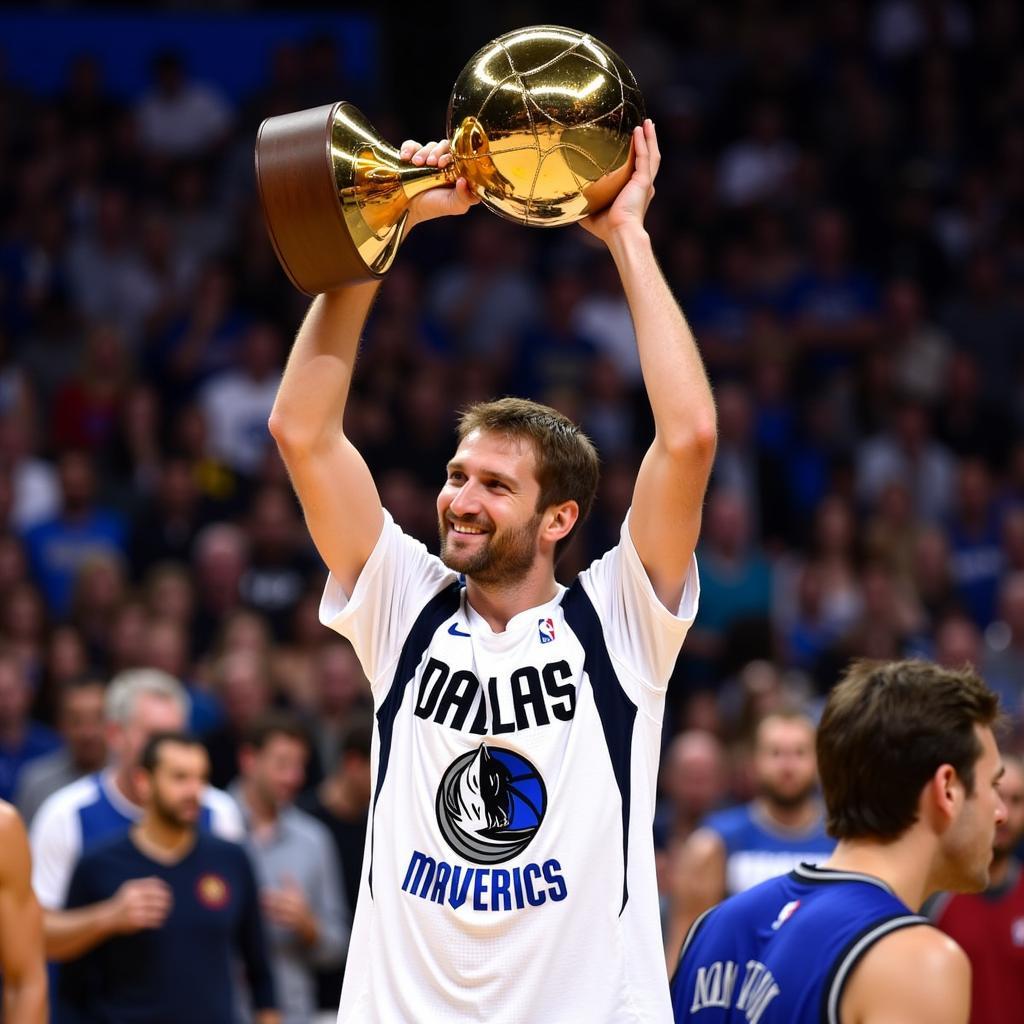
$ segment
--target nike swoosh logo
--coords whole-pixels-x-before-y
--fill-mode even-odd
[[[450,635],[464,637],[470,637],[471,633],[459,631],[457,623],[452,623],[447,631]]]

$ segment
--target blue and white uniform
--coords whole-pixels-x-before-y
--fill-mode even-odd
[[[871,876],[801,865],[789,874],[769,880],[710,909],[696,921],[688,934],[671,987],[675,1021],[696,1024],[841,1024],[840,1009],[844,988],[858,963],[875,943],[898,929],[929,924],[928,919],[911,911],[884,882]]]
[[[381,535],[350,596],[331,577],[319,611],[323,622],[351,639],[371,685],[375,708],[371,821],[338,1021],[441,1024],[485,1020],[492,1024],[666,1024],[671,1018],[658,912],[652,828],[665,689],[681,644],[697,610],[698,578],[693,562],[675,615],[658,601],[624,523],[619,544],[548,602],[514,616],[498,634],[469,606],[457,575],[397,527],[387,513]]]
[[[33,862],[33,887],[42,907],[54,910],[63,908],[73,871],[82,853],[91,849],[99,842],[126,832],[142,817],[142,809],[128,801],[117,789],[110,770],[86,776],[55,792],[43,803],[33,820],[30,833]],[[203,794],[201,827],[224,839],[236,842],[244,841],[245,831],[241,813],[232,798],[222,791],[209,786]]]
[[[725,851],[726,896],[730,896],[750,888],[766,880],[786,873],[804,862],[816,863],[826,860],[835,847],[835,840],[827,835],[823,814],[810,827],[803,829],[786,829],[774,823],[759,811],[756,802],[712,813],[701,826],[716,833],[722,841]]]

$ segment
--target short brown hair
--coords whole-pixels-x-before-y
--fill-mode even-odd
[[[540,489],[537,505],[538,513],[551,506],[572,500],[579,506],[579,517],[571,532],[557,544],[555,552],[556,561],[589,513],[597,490],[599,475],[599,457],[593,444],[580,428],[555,409],[526,399],[506,397],[501,399],[473,404],[462,411],[459,418],[457,434],[460,443],[473,431],[494,434],[508,438],[526,440],[532,444],[536,458],[536,473]]]
[[[994,726],[999,716],[998,698],[972,669],[951,670],[920,660],[885,662],[862,660],[853,663],[829,696],[817,732],[818,767],[827,811],[827,831],[836,839],[863,838],[896,839],[916,821],[918,801],[923,787],[942,764],[952,765],[970,796],[974,791],[974,767],[982,752],[974,726]]]
[[[308,754],[311,750],[311,741],[309,732],[303,722],[298,716],[286,711],[272,710],[258,716],[245,731],[242,740],[242,745],[257,751],[262,751],[271,740],[279,736],[283,736],[298,741],[305,746]]]

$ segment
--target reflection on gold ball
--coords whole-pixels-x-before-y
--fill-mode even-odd
[[[456,81],[448,108],[447,129],[458,173],[466,178],[475,194],[494,212],[517,222],[535,226],[557,226],[575,222],[609,204],[633,172],[632,131],[644,118],[643,100],[631,71],[614,52],[590,36],[575,30],[554,26],[535,26],[510,32],[494,40],[472,57]]]

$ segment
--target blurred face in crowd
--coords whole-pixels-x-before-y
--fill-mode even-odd
[[[31,692],[25,674],[13,658],[5,657],[0,660],[0,729],[19,728],[27,719],[31,696]]]
[[[242,775],[264,806],[280,811],[292,803],[304,784],[308,751],[306,743],[295,737],[282,733],[277,733],[270,736],[261,749],[249,747],[243,749],[240,763]]]
[[[263,664],[262,656],[249,650],[237,650],[224,657],[221,668],[219,692],[229,722],[239,731],[245,728],[270,706],[270,688]]]
[[[157,763],[151,775],[140,769],[140,788],[146,808],[163,824],[180,829],[194,828],[198,822],[201,810],[202,795],[208,784],[209,766],[208,756],[203,746],[166,741],[158,747]]]
[[[1006,810],[1006,819],[997,825],[993,847],[996,859],[1009,857],[1024,838],[1024,764],[1017,758],[1006,758],[1004,773],[999,783],[999,788]]]
[[[108,742],[113,760],[121,767],[131,770],[138,766],[143,749],[151,736],[158,732],[182,730],[185,726],[185,716],[179,704],[171,698],[152,693],[142,693],[136,696],[129,719],[124,725],[114,722],[108,725]]]
[[[349,644],[332,642],[324,645],[318,655],[317,687],[321,710],[329,715],[349,710],[368,689],[361,667],[353,650]]]
[[[94,684],[70,687],[64,694],[61,702],[59,716],[59,728],[67,744],[73,763],[84,771],[96,771],[105,763],[107,747],[104,707],[105,690],[103,684],[98,681]]]
[[[666,794],[678,812],[697,819],[715,808],[724,798],[727,786],[724,752],[718,739],[709,733],[697,730],[691,730],[677,737],[669,748],[665,766],[664,787]]]
[[[449,464],[447,481],[437,499],[442,560],[450,568],[485,584],[507,583],[522,578],[539,556],[539,532],[542,516],[537,510],[540,488],[536,475],[536,458],[532,445],[524,440],[509,439],[472,430],[462,442]]]
[[[95,490],[95,479],[91,460],[83,453],[72,452],[64,455],[59,464],[59,476],[65,511],[72,514],[83,511],[91,506]]]
[[[815,789],[817,778],[814,729],[810,721],[800,717],[790,718],[770,716],[763,720],[757,730],[754,754],[754,768],[758,790],[761,797],[782,808],[795,808],[811,797]]]

